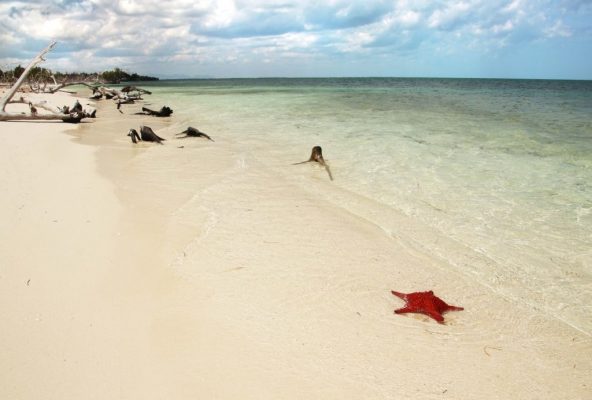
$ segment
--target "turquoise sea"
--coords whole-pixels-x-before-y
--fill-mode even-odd
[[[193,125],[218,138],[231,140],[259,161],[267,160],[271,168],[307,159],[313,145],[321,145],[335,177],[334,182],[321,182],[339,188],[340,196],[325,195],[335,206],[350,208],[360,197],[368,200],[362,214],[369,216],[389,234],[397,235],[398,229],[386,215],[392,212],[468,250],[462,258],[437,240],[421,240],[420,247],[450,262],[450,268],[468,275],[511,300],[551,315],[589,334],[592,330],[592,152],[592,81],[567,81],[470,79],[320,78],[316,79],[260,79],[176,80],[148,83],[142,86],[154,91],[151,102],[167,104],[175,110],[174,123],[181,127]],[[305,184],[311,169],[294,167]],[[327,177],[318,172],[314,182]]]

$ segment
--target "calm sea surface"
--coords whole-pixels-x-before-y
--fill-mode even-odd
[[[278,163],[294,162],[295,151],[304,160],[313,145],[321,145],[335,175],[334,185],[409,217],[462,244],[489,261],[473,267],[475,279],[512,299],[548,313],[589,334],[592,330],[592,157],[592,81],[536,81],[524,80],[345,78],[341,79],[251,79],[163,81],[145,85],[155,92],[152,101],[172,106],[176,123],[198,127],[215,136],[229,138]],[[396,227],[384,226],[386,231],[396,231]]]

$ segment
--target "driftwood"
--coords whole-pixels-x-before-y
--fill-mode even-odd
[[[54,41],[34,58],[27,67],[16,82],[5,94],[0,100],[0,121],[35,120],[60,120],[64,122],[77,123],[86,116],[83,112],[72,112],[66,115],[47,106],[43,103],[33,103],[22,97],[18,100],[14,101],[12,99],[20,87],[25,81],[28,75],[34,67],[45,60],[43,57],[53,49],[57,42]],[[29,114],[23,113],[14,113],[6,112],[5,109],[8,103],[24,103],[29,105]],[[39,107],[51,113],[49,114],[38,114]]]
[[[96,118],[96,108],[90,112],[82,109],[82,105],[77,100],[75,104],[72,108],[66,105],[62,107],[57,107],[58,114],[61,114],[61,119],[65,122],[75,123],[78,122],[84,118]],[[56,113],[55,109],[47,105],[45,101],[40,103],[33,103],[21,96],[18,100],[11,100],[8,104],[28,104],[31,115],[38,115],[38,109],[43,109],[52,113]],[[19,114],[23,116],[27,114]]]
[[[197,137],[204,137],[211,141],[214,141],[210,136],[205,133],[200,131],[197,129],[192,127],[188,127],[185,131],[182,132],[177,134],[178,135],[186,134],[182,136],[178,138]]]
[[[153,94],[149,91],[141,88],[138,88],[134,86],[127,86],[123,88],[122,87],[121,92],[129,94],[130,93],[134,92],[138,92],[139,95],[144,94]]]
[[[33,59],[16,82],[4,95],[0,100],[0,121],[35,120],[60,120],[67,122],[76,123],[87,117],[95,118],[96,110],[89,112],[85,111],[79,103],[70,108],[66,106],[62,108],[50,108],[44,103],[34,103],[22,97],[18,100],[13,100],[14,96],[27,79],[32,69],[40,63],[45,61],[44,56],[52,50],[57,42],[54,41]],[[149,91],[132,86],[123,88],[121,91],[100,86],[95,83],[81,82],[65,82],[58,84],[52,75],[53,84],[35,82],[29,86],[33,92],[52,94],[68,86],[81,85],[89,87],[93,92],[91,99],[98,100],[104,97],[108,99],[114,98],[118,103],[118,109],[121,104],[132,103],[136,100],[141,99],[142,94],[152,94]],[[6,105],[15,103],[23,103],[29,105],[29,113],[15,113],[6,111]],[[172,114],[172,110],[166,106],[154,115],[165,116]],[[50,113],[39,114],[38,109],[44,109]]]
[[[162,144],[161,142],[165,140],[167,140],[166,139],[159,137],[150,127],[146,126],[140,126],[141,139],[144,141],[158,142],[156,143]]]
[[[334,180],[332,174],[328,165],[325,161],[322,154],[322,148],[319,146],[314,146],[312,149],[311,155],[309,159],[305,161],[295,163],[292,165],[297,165],[306,163],[311,162],[316,162],[323,166],[326,170],[329,176],[330,180]]]
[[[43,90],[39,90],[36,92],[41,93],[45,93],[52,94],[63,89],[64,88],[70,86],[74,86],[79,85],[88,87],[95,92],[96,85],[91,84],[87,82],[65,82],[63,83],[51,85],[49,87],[45,87]]]
[[[130,136],[133,143],[138,143],[136,142],[141,141],[141,139],[138,133],[135,129],[131,128],[127,135],[128,136]]]
[[[142,112],[136,114],[141,114],[150,115],[158,117],[166,117],[170,116],[173,112],[174,111],[167,106],[163,106],[160,111],[155,111],[145,107],[142,107]]]
[[[55,76],[51,75],[53,83],[43,82],[34,82],[29,85],[31,92],[52,94],[58,91],[62,91],[65,87],[78,85],[85,86],[92,90],[92,94],[89,99],[98,100],[104,97],[108,99],[114,99],[118,100],[129,99],[139,100],[143,94],[153,94],[149,91],[135,86],[127,86],[119,90],[111,88],[105,87],[102,83],[98,81],[98,76],[95,81],[65,81],[61,83],[57,83]]]
[[[117,104],[117,109],[119,110],[122,104],[134,104],[136,100],[129,98],[128,99],[118,100],[116,104]]]
[[[25,104],[29,105],[29,110],[30,108],[31,113],[36,114],[38,111],[38,109],[43,109],[53,113],[55,112],[55,109],[50,107],[46,104],[46,102],[37,103],[33,103],[30,101],[21,96],[19,99],[10,101],[9,104]]]
[[[25,104],[29,105],[30,114],[0,113],[0,121],[34,120],[61,120],[68,123],[78,123],[83,119],[88,117],[92,118],[96,118],[96,110],[94,110],[90,113],[82,111],[83,112],[71,112],[69,108],[66,105],[66,113],[61,108],[57,108],[57,113],[54,108],[49,107],[45,102],[41,103],[33,103],[21,96],[18,100],[11,100],[8,104]],[[52,114],[39,114],[37,109],[43,109],[50,112]]]
[[[160,144],[164,144],[161,142],[167,139],[159,137],[150,127],[146,126],[140,126],[140,136],[135,129],[131,129],[126,136],[130,136],[133,143],[137,143],[139,141],[156,142]]]
[[[93,94],[89,99],[98,100],[103,98],[108,99],[113,99],[116,103],[117,110],[122,114],[121,105],[126,104],[134,104],[136,100],[142,100],[142,94],[152,94],[148,91],[134,86],[126,86],[120,91],[116,89],[109,88],[102,86],[93,87]],[[143,115],[145,113],[137,113]]]
[[[51,75],[51,79],[53,80],[53,84],[49,84],[46,82],[35,82],[29,85],[32,91],[36,93],[47,93],[52,94],[63,89],[65,87],[70,86],[81,85],[86,86],[92,89],[94,94],[96,88],[98,84],[98,77],[96,82],[80,81],[67,81],[67,77],[63,82],[58,84],[58,83],[54,75]]]
[[[142,100],[142,94],[152,94],[149,91],[139,88],[128,86],[123,88],[121,91],[116,89],[110,88],[103,86],[90,85],[85,84],[93,90],[93,95],[89,98],[95,100],[99,100],[103,98],[108,99],[112,99],[121,104],[133,103],[134,100]],[[83,82],[78,84],[84,84]]]
[[[75,112],[81,112],[83,111],[83,107],[82,106],[78,100],[77,99],[74,105],[70,110],[70,111]]]

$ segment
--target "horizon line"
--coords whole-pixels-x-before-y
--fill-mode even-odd
[[[513,80],[536,81],[578,81],[587,82],[592,81],[592,78],[585,79],[579,78],[543,78],[489,77],[465,77],[443,76],[264,76],[242,77],[213,77],[209,76],[205,77],[161,77],[157,75],[156,76],[160,81],[189,80],[228,80],[251,79],[256,80],[261,79],[442,79],[475,80]]]

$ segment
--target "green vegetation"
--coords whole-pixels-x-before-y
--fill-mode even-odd
[[[25,69],[20,65],[19,65],[14,69],[13,74],[15,78],[16,79],[20,78]]]
[[[57,82],[70,82],[81,81],[90,82],[88,81],[107,83],[109,84],[134,81],[152,81],[159,80],[159,78],[140,75],[136,73],[129,73],[118,68],[100,73],[91,73],[81,72],[73,73],[53,72],[49,69],[38,67],[34,67],[27,78],[29,82],[50,83],[54,83],[52,77],[53,75]],[[20,64],[12,70],[0,71],[0,82],[4,82],[11,83],[17,80],[25,70]]]
[[[12,70],[8,70],[4,71],[0,70],[0,82],[7,82],[16,81],[24,71],[24,68],[20,65],[19,65]]]
[[[151,81],[158,80],[158,78],[147,76],[142,76],[135,73],[130,74],[118,68],[113,69],[115,70],[106,71],[101,74],[101,79],[107,83],[119,83],[125,81]]]

